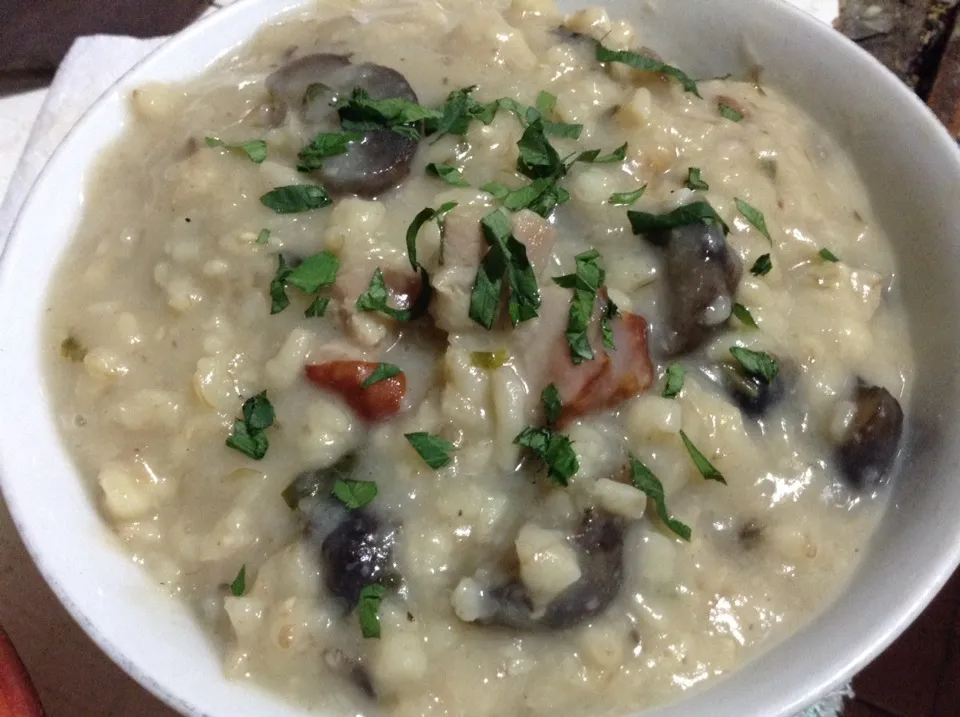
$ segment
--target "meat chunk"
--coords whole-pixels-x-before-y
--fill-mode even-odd
[[[374,374],[380,364],[373,362],[340,360],[306,366],[305,370],[307,378],[318,387],[335,392],[363,419],[372,422],[382,421],[391,418],[399,412],[406,390],[406,378],[403,372],[365,387],[364,383]]]

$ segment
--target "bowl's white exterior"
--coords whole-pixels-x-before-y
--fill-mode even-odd
[[[897,636],[935,594],[960,560],[960,442],[955,429],[960,423],[960,296],[960,241],[960,152],[926,108],[880,65],[829,28],[786,5],[769,0],[600,0],[611,12],[636,22],[643,41],[697,76],[719,76],[761,65],[765,82],[780,87],[827,126],[854,155],[884,225],[896,242],[920,365],[908,458],[883,524],[848,592],[814,623],[725,681],[676,705],[651,712],[648,717],[788,717],[855,672]],[[38,567],[77,621],[117,663],[154,693],[185,714],[218,717],[302,717],[304,712],[253,686],[225,681],[214,649],[179,602],[161,592],[111,538],[59,442],[41,369],[40,343],[45,291],[58,255],[69,240],[85,204],[84,183],[97,156],[124,128],[126,93],[147,80],[182,80],[199,72],[249,38],[264,21],[312,0],[248,0],[210,17],[164,45],[109,91],[73,130],[41,175],[22,211],[0,265],[0,389],[6,409],[0,437],[0,474],[11,513]]]

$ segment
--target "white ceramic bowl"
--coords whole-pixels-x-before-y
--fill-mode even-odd
[[[908,455],[888,511],[853,582],[838,602],[802,631],[724,681],[677,704],[649,713],[651,717],[788,717],[860,668],[898,635],[937,592],[960,560],[960,441],[951,435],[960,424],[960,301],[957,277],[960,273],[960,152],[926,108],[878,63],[826,26],[774,0],[599,0],[616,15],[635,21],[643,42],[699,77],[744,73],[755,63],[763,67],[763,82],[780,87],[828,127],[855,156],[883,225],[896,243],[919,363]],[[261,23],[312,0],[248,0],[216,14],[166,44],[113,87],[76,126],[40,176],[18,220],[0,266],[0,379],[6,412],[0,436],[0,464],[4,494],[26,544],[47,580],[76,620],[113,659],[151,691],[185,714],[218,717],[294,717],[304,714],[279,698],[223,678],[215,650],[178,600],[163,594],[113,541],[58,440],[40,362],[40,326],[44,316],[44,287],[84,208],[84,183],[98,155],[126,123],[125,96],[141,82],[189,78],[252,36]]]

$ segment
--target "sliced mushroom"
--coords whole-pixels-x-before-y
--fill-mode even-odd
[[[364,587],[381,580],[390,570],[397,533],[396,527],[388,526],[372,513],[362,509],[349,512],[330,500],[317,505],[312,511],[307,529],[307,537],[314,544],[319,543],[325,585],[332,595],[345,601],[348,608],[355,606]],[[332,521],[336,526],[329,530]]]
[[[617,596],[623,581],[623,543],[625,527],[623,519],[588,509],[584,516],[577,534],[572,538],[580,557],[581,577],[563,591],[540,611],[536,611],[528,590],[519,580],[515,579],[491,589],[484,594],[485,614],[477,621],[483,624],[504,626],[522,630],[560,630],[573,627],[605,611]]]
[[[335,100],[348,96],[356,87],[364,90],[373,100],[399,98],[418,103],[417,96],[403,75],[391,68],[371,63],[353,64],[344,55],[314,54],[292,61],[269,76],[266,82],[280,121],[293,111],[306,126],[316,131],[324,125],[333,128],[338,118],[337,111],[331,105]],[[314,174],[329,192],[337,195],[354,194],[372,198],[395,185],[407,176],[419,141],[386,128],[362,132],[362,139],[352,143],[344,154],[328,158]]]
[[[666,270],[665,283],[668,329],[665,348],[670,356],[685,353],[698,347],[705,339],[709,330],[724,323],[731,316],[734,295],[741,276],[741,263],[729,248],[721,228],[699,223],[674,229],[667,235],[665,249]]]
[[[770,409],[779,403],[788,392],[789,372],[781,361],[780,369],[772,381],[768,382],[759,376],[748,374],[738,367],[728,364],[723,364],[722,369],[724,386],[731,397],[746,415],[753,418],[761,417]]]
[[[859,489],[873,488],[882,483],[892,467],[897,455],[903,427],[903,411],[897,399],[884,388],[869,385],[859,380],[853,396],[854,408],[853,418],[837,450],[838,462],[843,475],[852,486]]]

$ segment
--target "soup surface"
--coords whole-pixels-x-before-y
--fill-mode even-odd
[[[221,647],[228,676],[258,681],[304,704],[402,716],[592,715],[660,704],[730,671],[802,625],[842,590],[877,524],[903,425],[913,367],[893,254],[848,157],[805,114],[761,80],[693,80],[638,42],[634,28],[592,8],[564,18],[547,0],[377,3],[328,0],[261,31],[253,41],[188,84],[144,86],[132,93],[130,123],[92,177],[84,221],[49,293],[49,376],[64,440],[120,540],[161,585],[186,600]]]

